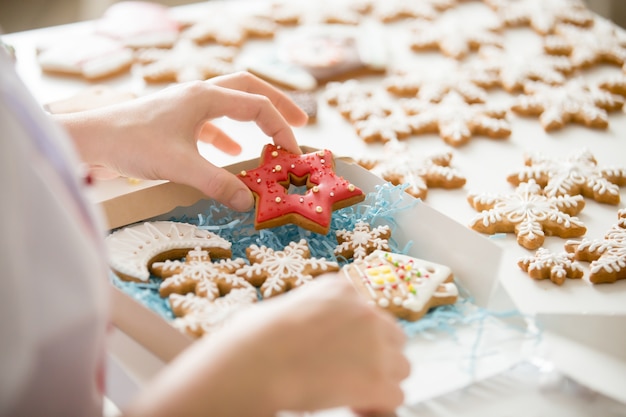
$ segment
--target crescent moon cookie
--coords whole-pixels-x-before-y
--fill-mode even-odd
[[[256,199],[255,226],[257,230],[279,226],[290,223],[320,234],[327,234],[330,229],[331,216],[333,211],[352,205],[364,200],[365,196],[361,189],[335,173],[332,151],[324,150],[298,155],[289,152],[276,145],[268,144],[263,149],[259,167],[248,171],[243,171],[237,175],[252,191]],[[288,192],[291,185],[298,187],[306,185],[306,191],[301,194]]]
[[[397,317],[410,321],[415,321],[421,318],[432,308],[443,305],[454,304],[458,297],[458,289],[453,282],[453,275],[451,269],[447,266],[400,254],[376,250],[362,260],[356,261],[343,267],[344,274],[352,283],[360,294],[367,298],[380,307],[388,311]]]
[[[156,221],[134,224],[115,231],[106,237],[105,242],[109,252],[110,265],[113,270],[121,279],[129,281],[147,281],[150,276],[150,268],[153,263],[170,259],[182,258],[189,250],[199,247],[210,252],[214,258],[227,258],[231,256],[231,243],[214,233],[201,229],[194,225],[186,223],[167,221]]]
[[[273,297],[305,284],[319,275],[328,272],[339,271],[338,263],[321,258],[312,258],[306,240],[302,239],[297,242],[292,242],[282,250],[277,251],[265,246],[252,245],[245,250],[251,265],[246,265],[235,272],[256,287],[260,287],[261,294],[265,298]]]

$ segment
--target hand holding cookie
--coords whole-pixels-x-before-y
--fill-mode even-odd
[[[206,82],[192,82],[173,86],[150,95],[113,106],[74,114],[56,116],[66,127],[73,139],[84,162],[102,166],[128,177],[146,179],[163,179],[192,186],[209,196],[237,210],[248,210],[253,204],[252,195],[248,188],[232,174],[210,163],[198,152],[197,141],[208,142],[226,153],[237,154],[242,150],[236,141],[212,124],[211,120],[224,116],[237,121],[254,121],[265,134],[273,139],[274,143],[295,153],[301,153],[290,126],[299,126],[306,123],[307,116],[287,95],[248,73],[242,72],[212,79]]]

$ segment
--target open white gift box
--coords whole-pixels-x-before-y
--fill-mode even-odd
[[[524,359],[528,354],[528,345],[536,346],[543,334],[528,330],[525,319],[499,284],[500,267],[503,249],[491,240],[442,214],[425,203],[418,201],[410,209],[398,211],[393,218],[397,224],[393,237],[401,248],[408,247],[408,255],[447,265],[451,268],[464,294],[470,294],[468,320],[458,317],[440,327],[413,334],[407,347],[407,354],[413,365],[412,375],[404,382],[408,403],[412,403],[457,389],[502,371]],[[209,201],[198,191],[189,187],[161,181],[145,181],[134,184],[122,178],[99,184],[91,198],[104,209],[109,228],[113,229],[140,221],[155,220],[166,220],[183,215],[195,217]],[[113,324],[166,363],[194,340],[176,329],[162,317],[113,285]],[[354,163],[336,158],[336,172],[358,186],[366,193],[372,192],[384,181]],[[605,364],[614,371],[626,368],[626,358],[609,342],[595,340],[591,350],[601,352],[606,346]],[[254,159],[228,166],[228,170],[235,173],[257,167],[258,160]],[[609,386],[609,394],[615,396],[617,390],[600,381],[593,388],[600,389]],[[591,322],[587,324],[602,333],[603,321]],[[559,343],[569,345],[569,336],[558,337]],[[609,380],[615,383],[619,376],[617,371]],[[575,377],[585,377],[579,373],[573,372]],[[576,364],[564,363],[565,368]],[[548,314],[547,322],[553,324]],[[404,198],[414,199],[407,194]]]

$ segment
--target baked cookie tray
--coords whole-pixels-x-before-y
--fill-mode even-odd
[[[410,200],[410,208],[394,212],[394,220],[399,226],[394,229],[393,237],[399,248],[408,248],[406,254],[450,266],[462,294],[457,302],[459,309],[446,313],[434,320],[424,317],[424,328],[419,328],[419,322],[412,323],[412,331],[407,352],[416,370],[407,382],[407,392],[417,394],[415,401],[465,386],[477,378],[485,378],[502,371],[522,359],[522,347],[529,342],[535,343],[537,334],[527,331],[523,316],[519,314],[506,294],[498,290],[498,274],[502,249],[490,239],[469,229],[402,191],[402,199]],[[131,183],[126,179],[119,178],[94,188],[91,198],[103,208],[110,230],[145,220],[168,220],[184,216],[195,217],[211,202],[193,188],[162,181],[146,181]],[[191,343],[193,339],[172,326],[167,320],[112,284],[112,316],[114,325],[166,363]],[[366,193],[370,193],[385,182],[352,161],[336,158],[336,172],[359,187]],[[258,159],[252,159],[225,167],[233,173],[257,167]],[[439,358],[444,360],[423,361],[424,357]],[[497,300],[497,306],[492,307],[492,300]],[[314,149],[304,147],[306,153]],[[493,348],[498,351],[493,358]]]

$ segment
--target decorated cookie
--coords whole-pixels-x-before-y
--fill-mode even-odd
[[[478,71],[469,71],[455,61],[434,71],[426,71],[422,68],[398,69],[383,79],[383,84],[387,91],[396,96],[405,97],[416,97],[421,100],[435,102],[440,102],[449,92],[455,92],[462,96],[467,103],[484,103],[487,99],[487,93],[483,87],[487,86],[483,82],[484,78],[477,77]]]
[[[581,78],[576,78],[561,85],[554,86],[542,83],[534,82],[525,84],[525,94],[518,96],[511,109],[521,115],[538,116],[541,124],[546,131],[561,129],[568,123],[577,123],[592,128],[604,129],[608,127],[609,121],[607,112],[621,109],[625,100],[620,96],[601,89],[594,85],[585,81]]]
[[[362,260],[356,261],[343,267],[342,271],[361,295],[376,305],[388,311],[399,318],[411,321],[415,321],[421,318],[432,308],[443,305],[454,304],[458,297],[458,290],[453,281],[453,274],[449,267],[424,260],[405,255],[376,250]]]
[[[528,54],[487,46],[479,49],[480,61],[473,65],[481,67],[483,71],[496,73],[499,85],[509,92],[522,91],[525,84],[531,81],[539,81],[552,85],[560,85],[566,82],[566,76],[574,70],[573,64],[567,57],[542,54]]]
[[[197,338],[209,334],[225,325],[232,314],[249,306],[257,301],[257,293],[255,288],[234,288],[225,296],[212,300],[198,296],[194,293],[188,293],[183,295],[174,293],[169,296],[169,302],[172,310],[176,318],[171,322],[172,326],[192,337]]]
[[[150,266],[155,262],[181,258],[186,255],[189,250],[198,247],[209,251],[214,258],[226,258],[231,256],[231,243],[215,234],[188,223],[165,221],[157,221],[153,222],[144,222],[124,227],[113,232],[106,237],[105,242],[109,253],[111,269],[122,279],[132,281],[147,281],[150,276]]]
[[[611,93],[626,97],[626,72],[622,72],[617,74],[610,74],[600,77],[597,81],[597,86],[601,89],[605,90]]]
[[[549,197],[569,195],[581,195],[588,198],[592,198],[598,202],[608,204],[620,204],[620,186],[626,185],[626,167],[606,166],[598,166],[596,159],[588,149],[582,149],[565,158],[550,158],[541,154],[528,155],[525,159],[525,167],[519,171],[511,174],[506,178],[514,186],[533,178],[543,189],[543,193]]]
[[[357,121],[353,124],[357,134],[364,142],[368,143],[381,142],[381,143],[394,142],[405,139],[411,135],[413,131],[410,118],[401,111],[395,111],[387,115],[372,115],[365,119]]]
[[[168,48],[174,45],[180,33],[181,27],[171,14],[168,7],[160,4],[146,1],[123,1],[114,3],[106,9],[101,18],[95,20],[95,33],[110,37],[119,41],[126,46],[136,49],[153,47]]]
[[[390,250],[388,240],[391,236],[391,230],[389,226],[383,225],[373,228],[366,222],[361,221],[356,223],[353,230],[348,230],[344,229],[336,231],[336,235],[338,244],[334,251],[335,255],[348,259],[360,260],[371,253],[376,250],[386,251]]]
[[[584,273],[580,264],[574,260],[574,256],[565,252],[561,253],[555,253],[545,248],[539,248],[534,255],[524,257],[518,260],[518,265],[523,271],[527,272],[530,278],[538,280],[550,279],[555,285],[562,285],[566,278],[573,279],[579,279],[583,277]]]
[[[371,15],[383,22],[388,23],[406,19],[418,19],[435,20],[443,10],[449,9],[455,5],[456,0],[426,0],[422,1],[404,0],[388,0],[376,2]]]
[[[236,48],[215,45],[211,46],[199,46],[188,40],[183,39],[170,49],[147,49],[138,54],[138,60],[144,64],[141,70],[142,75],[145,81],[153,83],[166,82],[181,82],[199,80],[205,80],[210,78],[235,72],[234,60],[238,52]]]
[[[605,235],[603,239],[585,239],[581,241],[567,241],[565,245],[565,249],[574,255],[575,259],[581,261],[590,262],[590,268],[589,281],[595,284],[604,283],[613,283],[618,280],[626,279],[626,209],[622,209],[618,211],[618,220],[617,224],[613,225]]]
[[[182,22],[186,28],[183,33],[182,36],[199,44],[215,43],[223,46],[240,47],[249,39],[256,38],[273,38],[277,29],[276,23],[266,17],[254,15],[240,11],[238,12],[224,10],[219,12],[213,11],[208,15],[194,16],[192,21]]]
[[[413,134],[439,133],[440,137],[449,145],[456,147],[466,144],[473,135],[484,135],[493,139],[504,139],[509,137],[511,133],[511,127],[507,117],[507,111],[505,107],[490,106],[479,104],[470,105],[458,94],[454,92],[447,94],[438,104],[416,99],[407,99],[402,102],[402,107],[409,116]]]
[[[136,98],[135,94],[131,92],[123,90],[119,90],[109,86],[103,85],[94,85],[66,98],[47,103],[44,106],[47,111],[53,114],[73,113],[102,107],[123,102]]]
[[[580,237],[586,233],[586,226],[575,216],[585,207],[585,200],[581,195],[548,197],[542,194],[541,188],[533,179],[519,184],[514,193],[508,194],[470,193],[467,198],[470,205],[481,213],[471,220],[469,226],[476,231],[490,235],[498,233],[516,233],[518,244],[529,250],[534,250],[543,245],[545,237],[553,235],[564,238]]]
[[[335,173],[333,153],[326,149],[299,155],[288,152],[277,145],[269,144],[263,148],[259,167],[248,171],[243,171],[237,175],[252,191],[256,199],[255,220],[255,228],[262,229],[291,223],[320,234],[327,234],[330,228],[330,222],[333,211],[358,203],[365,198],[364,193],[356,186]],[[290,192],[289,186],[306,187],[306,191],[302,194]]]
[[[101,35],[89,34],[82,34],[78,36],[69,35],[56,40],[52,44],[43,46],[37,56],[37,60],[43,72],[53,74],[69,75],[81,77],[90,80],[99,80],[122,74],[128,73],[134,61],[132,49],[125,46],[119,41]]]
[[[358,160],[359,164],[370,170],[375,174],[395,185],[407,184],[406,192],[417,198],[426,199],[429,188],[457,189],[463,187],[467,179],[451,166],[452,152],[443,152],[425,157],[411,150],[408,146],[395,142],[389,142],[385,147],[384,156],[378,159]]]
[[[269,298],[283,293],[297,287],[304,285],[312,280],[317,276],[325,273],[339,270],[338,263],[321,258],[312,258],[306,240],[302,239],[297,242],[292,242],[282,250],[275,250],[265,246],[252,245],[245,250],[251,265],[242,266],[236,273],[260,289],[263,298]]]
[[[546,38],[544,42],[544,48],[548,53],[560,55],[567,55],[575,68],[586,68],[598,63],[608,63],[622,66],[626,61],[626,31],[607,19],[597,17],[591,27],[583,28],[572,25],[560,25],[556,27],[555,34]]]
[[[495,17],[486,14],[479,20],[463,20],[461,16],[453,14],[446,14],[432,22],[424,20],[413,23],[409,30],[409,41],[411,49],[418,52],[426,50],[437,49],[447,56],[457,59],[462,59],[483,45],[503,46],[503,38],[500,32],[501,26]]]
[[[506,25],[511,27],[522,26],[529,26],[535,30],[538,34],[545,35],[551,33],[558,23],[569,23],[584,27],[591,26],[593,23],[594,15],[586,6],[582,0],[484,0],[484,2],[492,7],[504,21]]]

